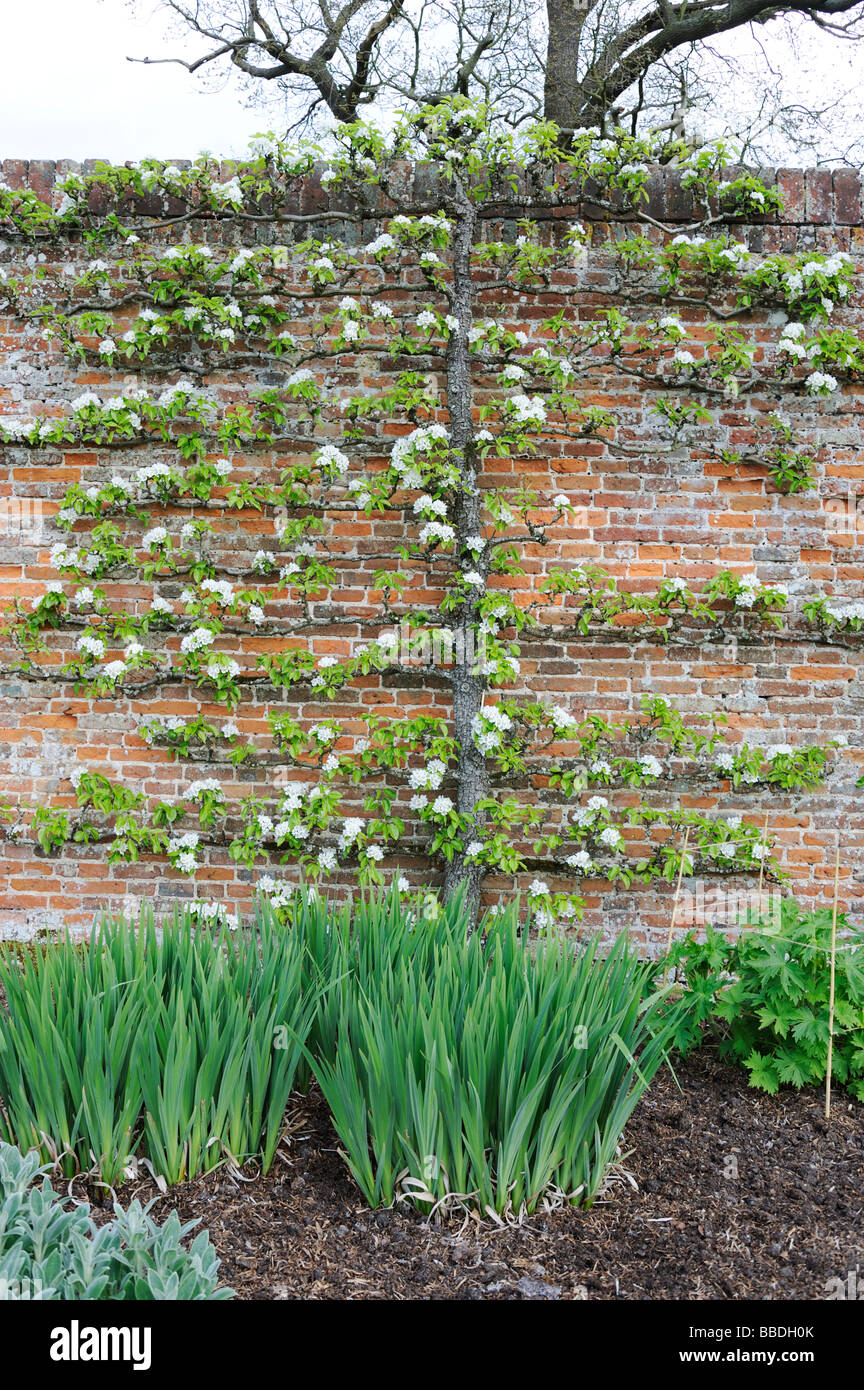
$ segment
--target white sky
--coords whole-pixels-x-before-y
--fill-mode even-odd
[[[205,68],[206,77],[191,75],[180,65],[143,65],[129,62],[126,57],[200,56],[202,41],[167,33],[171,21],[153,0],[131,9],[125,0],[0,0],[0,158],[104,158],[118,163],[148,155],[185,160],[205,150],[223,156],[244,155],[251,135],[261,130],[283,130],[287,119],[277,96],[265,108],[245,106],[240,85],[230,74],[221,81],[216,68]],[[720,47],[739,56],[739,74],[717,66],[708,115],[701,122],[709,138],[753,121],[765,90],[772,92],[780,105],[793,104],[811,114],[846,92],[850,95],[838,109],[810,122],[809,142],[780,133],[761,147],[768,161],[794,164],[839,163],[835,152],[864,157],[864,126],[860,95],[864,73],[864,48],[830,39],[802,19],[795,27],[797,42],[773,26],[757,26],[757,35],[742,30],[724,37]],[[269,96],[269,84],[260,83],[258,98]]]
[[[251,136],[279,119],[246,107],[230,82],[219,92],[204,91],[201,82],[180,66],[143,66],[126,61],[128,55],[167,56],[177,53],[179,44],[166,36],[165,16],[136,18],[120,0],[0,0],[0,158],[105,158],[118,162],[148,156],[190,158],[204,150],[224,155],[244,154]]]

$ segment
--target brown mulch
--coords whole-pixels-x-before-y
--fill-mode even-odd
[[[406,1207],[375,1212],[368,1210],[339,1155],[325,1105],[315,1092],[297,1106],[290,1139],[270,1176],[242,1183],[221,1170],[160,1196],[153,1213],[161,1220],[174,1208],[184,1221],[196,1217],[208,1228],[222,1263],[221,1276],[244,1299],[668,1299],[825,1299],[827,1281],[864,1266],[864,1108],[837,1091],[829,1129],[823,1120],[823,1095],[812,1090],[769,1097],[748,1088],[745,1075],[704,1050],[676,1067],[680,1091],[668,1071],[659,1075],[626,1128],[623,1167],[635,1180],[635,1190],[624,1174],[590,1212],[569,1209],[528,1219],[522,1227],[500,1230],[451,1218],[436,1227]],[[119,1200],[153,1197],[153,1185],[138,1183],[124,1186]]]

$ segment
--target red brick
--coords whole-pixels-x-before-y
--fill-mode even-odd
[[[860,227],[862,219],[862,199],[861,176],[859,171],[850,169],[833,170],[833,182],[835,222]]]
[[[816,224],[827,224],[833,221],[833,195],[832,176],[830,171],[810,169],[806,173],[806,205],[807,221]]]

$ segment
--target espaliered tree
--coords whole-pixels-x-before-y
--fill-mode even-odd
[[[491,130],[484,111],[458,98],[402,120],[387,136],[360,123],[339,128],[322,177],[333,202],[319,213],[297,214],[295,188],[312,173],[313,155],[271,141],[227,181],[206,158],[186,170],[155,162],[68,178],[56,208],[23,191],[0,191],[0,218],[8,236],[45,248],[91,242],[86,269],[65,279],[47,261],[3,282],[6,311],[40,328],[78,362],[136,374],[145,385],[48,404],[38,418],[2,419],[2,438],[22,467],[42,449],[95,449],[99,480],[67,491],[50,557],[60,576],[30,608],[16,600],[7,616],[8,674],[47,691],[58,685],[138,705],[144,739],[208,770],[175,801],[158,801],[82,762],[74,777],[78,807],[11,805],[7,833],[59,854],[70,844],[101,845],[113,863],[156,854],[192,878],[207,854],[266,869],[257,886],[285,907],[288,885],[271,871],[277,861],[324,877],[345,869],[374,884],[407,856],[428,855],[475,916],[487,874],[529,875],[528,900],[536,924],[549,927],[578,917],[583,879],[630,882],[687,874],[781,873],[758,824],[682,806],[680,793],[712,785],[771,791],[818,787],[839,744],[757,747],[724,738],[720,715],[687,719],[658,696],[627,721],[541,698],[520,680],[520,638],[555,649],[609,637],[639,643],[857,642],[864,605],[843,595],[814,593],[794,608],[783,585],[720,569],[699,591],[670,575],[651,594],[630,592],[592,562],[551,562],[534,590],[518,588],[526,555],[549,556],[577,517],[569,494],[495,483],[496,460],[528,461],[582,440],[630,463],[678,448],[734,400],[751,421],[752,453],[732,453],[709,431],[700,447],[732,467],[756,462],[770,485],[789,492],[812,487],[818,464],[781,408],[835,395],[864,369],[864,341],[838,321],[853,288],[853,264],[844,254],[754,255],[728,232],[728,218],[774,211],[778,194],[748,173],[723,182],[725,151],[664,147],[701,210],[686,231],[652,222],[641,203],[658,146],[623,134],[604,141],[587,132],[560,149],[554,125],[540,124],[518,142]],[[605,305],[556,307],[528,337],[524,305],[577,289],[590,238],[580,223],[550,238],[538,218],[577,203],[590,179],[592,201],[633,219],[631,233],[615,243]],[[347,656],[319,655],[319,642],[351,613],[339,599],[340,555],[323,523],[357,515],[403,521],[403,543],[367,539],[380,611],[352,616],[364,639]],[[446,712],[421,716],[351,709],[351,731],[334,718],[305,722],[291,711],[298,699],[331,700],[377,672],[384,683],[433,683]],[[222,560],[210,518],[271,517],[274,541],[231,568]],[[639,383],[653,423],[645,440],[594,401],[612,377]],[[177,682],[226,707],[224,720],[165,718],[159,704]],[[205,376],[267,365],[267,383],[227,406],[201,384]],[[250,696],[267,702],[269,739],[243,739],[232,712]],[[786,311],[775,346],[755,359],[754,308]],[[118,602],[102,586],[125,580],[152,588],[138,609]],[[264,794],[231,800],[232,766],[265,784]],[[423,192],[404,173],[412,158],[436,167]],[[708,324],[692,342],[679,315],[696,306]],[[241,647],[246,634],[272,639],[253,667]],[[255,246],[231,244],[231,228],[258,231]],[[158,461],[131,468],[144,444],[158,444]],[[162,218],[151,207],[158,194],[183,201]],[[198,903],[201,915],[219,916],[225,905]]]

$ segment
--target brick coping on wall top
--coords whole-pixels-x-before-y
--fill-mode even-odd
[[[768,186],[777,187],[785,204],[781,212],[761,219],[748,214],[746,224],[803,225],[853,227],[864,225],[864,173],[854,169],[762,169],[754,170]],[[26,189],[49,200],[57,183],[74,173],[93,174],[105,161],[90,159],[84,161],[7,159],[0,161],[0,176],[11,188]],[[681,175],[676,169],[656,167],[647,185],[648,199],[642,206],[649,216],[665,222],[685,222],[693,220],[693,199],[681,185]],[[412,166],[403,161],[394,167],[402,189],[418,198],[429,195],[435,180],[435,166],[426,164]],[[301,201],[305,211],[322,210],[329,202],[316,173],[304,180]],[[599,209],[587,200],[578,205],[580,214],[591,220],[610,220],[609,209]],[[222,171],[228,177],[243,161],[223,162]],[[573,206],[561,205],[548,211],[572,215]],[[724,171],[724,179],[731,179],[742,171],[733,167]],[[189,160],[176,160],[176,168],[190,168]]]

